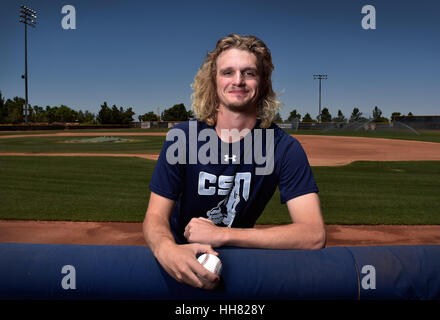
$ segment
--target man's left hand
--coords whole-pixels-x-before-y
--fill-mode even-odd
[[[209,244],[213,247],[219,247],[224,245],[224,238],[225,234],[227,228],[216,226],[211,220],[201,217],[197,218],[192,218],[191,220],[185,228],[184,235],[189,243],[194,243]]]

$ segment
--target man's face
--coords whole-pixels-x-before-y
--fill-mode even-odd
[[[217,93],[221,105],[230,109],[237,110],[243,110],[254,106],[258,98],[258,91],[260,79],[257,69],[257,57],[251,52],[234,48],[226,50],[219,55],[217,59],[217,70],[216,79]]]

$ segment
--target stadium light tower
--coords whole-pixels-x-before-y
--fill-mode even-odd
[[[318,122],[321,123],[321,80],[326,79],[327,79],[327,75],[325,74],[316,74],[318,75],[313,75],[314,79],[319,79],[319,107]]]
[[[28,98],[28,84],[27,61],[27,27],[28,25],[35,29],[35,27],[37,16],[35,11],[21,4],[20,9],[20,22],[24,24],[25,36],[25,74],[21,76],[25,81],[25,104],[24,108],[25,118],[25,123],[28,124],[28,113],[29,109]]]

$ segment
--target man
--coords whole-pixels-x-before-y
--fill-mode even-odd
[[[178,281],[200,288],[213,289],[218,285],[219,277],[208,271],[198,263],[195,256],[201,253],[219,254],[213,249],[224,245],[233,246],[275,249],[319,249],[325,245],[325,232],[316,185],[305,153],[297,140],[285,133],[272,122],[275,112],[280,107],[270,81],[273,68],[270,51],[261,40],[253,36],[240,36],[232,34],[219,40],[215,50],[208,54],[194,81],[193,108],[197,121],[191,121],[175,126],[177,140],[187,139],[183,149],[175,140],[167,138],[153,174],[150,185],[151,195],[143,227],[145,240],[157,259],[167,272]],[[293,224],[264,228],[254,228],[255,223],[278,186],[282,203],[286,203]],[[181,151],[181,155],[175,160],[176,151]],[[257,155],[260,150],[266,150],[265,154]],[[194,161],[195,156],[204,158]]]

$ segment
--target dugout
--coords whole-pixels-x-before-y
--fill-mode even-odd
[[[414,129],[419,130],[440,130],[440,116],[430,115],[432,116],[396,116],[394,119],[395,122],[399,122],[404,124]]]

